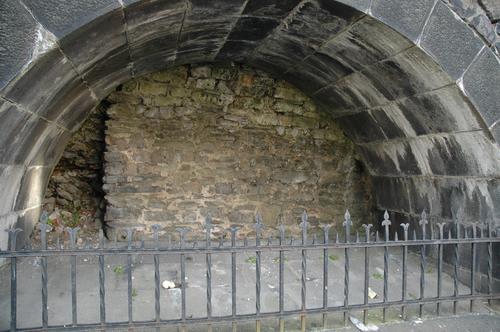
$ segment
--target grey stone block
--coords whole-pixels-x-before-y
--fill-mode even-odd
[[[286,33],[301,40],[311,48],[316,49],[329,39],[333,37],[362,16],[363,14],[356,10],[350,7],[335,1],[321,0],[304,3],[302,7],[286,25]]]
[[[87,83],[96,95],[99,100],[105,97],[118,85],[132,78],[132,65],[129,50],[127,47],[123,47],[116,52],[114,52],[101,61],[92,66],[84,75],[83,78]]]
[[[368,142],[376,140],[382,140],[386,138],[384,131],[375,120],[372,116],[370,111],[363,111],[358,113],[351,115],[341,117],[336,120],[343,129],[347,136],[351,138],[355,142]]]
[[[411,124],[409,130],[405,130],[410,136],[434,133],[460,131],[465,131],[481,129],[481,125],[478,121],[475,111],[470,103],[467,99],[456,86],[449,86],[427,93],[400,100],[396,102],[396,112],[392,112],[391,107],[381,107],[385,112],[394,114],[393,119],[404,120]]]
[[[190,21],[204,21],[219,20],[222,18],[226,18],[233,17],[238,15],[243,12],[245,0],[220,0],[216,1],[198,0],[189,0],[190,3],[189,10],[187,13],[186,19]]]
[[[87,24],[63,38],[59,43],[63,51],[71,60],[80,73],[84,73],[93,65],[127,44],[127,40],[125,30],[125,25],[122,8],[120,7],[100,16],[88,24]],[[99,36],[97,39],[92,36]]]
[[[348,65],[354,70],[359,70],[366,66],[391,56],[411,46],[411,42],[397,32],[373,18],[365,16],[341,34],[324,45],[319,51],[341,61],[344,65]]]
[[[455,15],[446,5],[438,1],[433,11],[423,32],[421,43],[421,47],[433,56],[448,74],[455,80],[461,77],[466,69],[480,50],[483,45],[483,43],[465,23],[455,16]]]
[[[45,127],[38,137],[36,143],[31,143],[29,155],[27,160],[27,164],[36,166],[43,165],[49,165],[54,166],[58,162],[71,135],[71,133],[53,125]]]
[[[496,176],[500,171],[500,160],[498,154],[497,148],[489,138],[485,132],[474,132],[466,132],[440,136],[425,137],[420,140],[411,141],[414,146],[414,150],[419,150],[423,160],[427,160],[428,168],[427,172],[438,175],[475,176]]]
[[[271,18],[259,17],[242,17],[239,18],[228,37],[228,40],[237,40],[256,41],[261,40],[268,36],[280,23],[280,21]]]
[[[226,61],[243,62],[247,55],[251,53],[257,46],[258,42],[240,41],[235,41],[227,40],[224,44],[217,55],[216,61],[222,61],[222,62]]]
[[[51,166],[35,166],[31,167],[28,167],[23,176],[13,209],[17,211],[26,209],[41,205],[43,202],[43,198],[48,181],[53,167]]]
[[[86,1],[72,0],[67,0],[63,1],[57,0],[48,0],[44,1],[30,0],[23,0],[23,3],[28,7],[39,22],[59,38],[62,38],[97,18],[120,7],[119,1],[114,0],[90,0]]]
[[[373,181],[376,207],[382,210],[409,211],[410,207],[410,202],[408,192],[408,182],[403,178],[388,177],[374,176]]]
[[[371,174],[378,176],[386,176],[390,175],[394,176],[403,174],[406,175],[421,175],[424,171],[416,160],[419,159],[418,151],[415,151],[414,147],[407,142],[394,142],[391,144],[387,144],[381,143],[368,146],[360,146],[359,149],[361,155]]]
[[[0,98],[0,122],[1,126],[0,135],[0,164],[13,164],[17,162],[21,162],[22,158],[17,157],[18,154],[16,150],[19,148],[19,144],[20,134],[32,115],[19,109],[14,105],[7,102],[3,102]]]
[[[143,57],[139,59],[134,59],[134,71],[136,76],[140,76],[145,74],[154,72],[162,69],[167,68],[173,64],[176,58],[176,54],[175,50],[166,50],[168,51],[155,53],[148,56]]]
[[[362,72],[365,77],[369,79],[373,86],[388,100],[394,100],[435,89],[452,83],[452,81],[430,57],[417,47],[413,47],[387,60],[378,63],[363,70]]]
[[[180,33],[182,21],[186,8],[186,1],[167,1],[147,2],[143,1],[135,2],[125,7],[125,15],[127,26],[127,31],[132,57],[136,60],[140,58],[149,56],[154,53],[171,51],[174,52],[176,48],[177,39]]]
[[[371,8],[372,15],[401,33],[411,40],[416,41],[422,31],[423,25],[430,12],[435,0],[414,0],[410,1],[388,0],[373,0]]]
[[[24,67],[38,56],[40,46],[44,46],[44,40],[39,38],[46,37],[44,29],[35,21],[27,10],[17,1],[2,1],[0,4],[0,57],[3,61],[0,61],[0,90],[19,74]]]
[[[300,0],[271,0],[273,1],[265,0],[251,0],[247,2],[243,14],[244,15],[263,17],[270,17],[278,19],[281,19],[288,15],[292,9],[296,7],[300,2]]]
[[[499,91],[500,83],[500,61],[490,49],[484,49],[479,57],[472,64],[463,77],[463,83],[466,95],[470,97],[473,103],[477,108],[484,120],[488,126],[500,118],[500,95]]]
[[[5,165],[0,167],[0,194],[2,198],[0,201],[0,216],[4,215],[11,212],[14,206],[15,200],[26,168],[22,165]]]
[[[38,61],[34,62],[24,74],[16,80],[11,82],[5,90],[6,97],[27,109],[50,120],[55,120],[61,112],[60,108],[55,106],[57,99],[69,94],[72,89],[86,89],[77,74],[72,68],[71,64],[58,49],[54,49],[41,56]]]

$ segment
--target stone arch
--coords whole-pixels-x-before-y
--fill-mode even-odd
[[[486,39],[457,15],[447,3],[437,0],[406,1],[402,0],[301,0],[274,1],[246,0],[179,0],[157,1],[129,0],[59,1],[9,0],[0,4],[0,119],[0,178],[2,198],[0,205],[1,226],[6,227],[17,223],[28,231],[39,213],[46,182],[68,139],[84,120],[88,112],[117,85],[135,76],[186,63],[232,61],[246,63],[292,83],[314,99],[321,109],[334,117],[358,146],[375,184],[378,208],[392,210],[394,218],[413,219],[424,207],[436,218],[449,220],[450,207],[467,203],[486,205],[484,214],[498,223],[500,218],[499,151],[495,138],[500,139],[499,104],[500,69],[498,53],[492,40]],[[449,192],[458,188],[465,194],[452,196],[465,201],[450,201]],[[466,212],[466,219],[480,218],[477,214]],[[6,242],[3,234],[0,240],[2,248]]]

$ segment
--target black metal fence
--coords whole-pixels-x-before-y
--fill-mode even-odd
[[[210,216],[205,221],[204,241],[187,241],[188,228],[177,228],[179,241],[166,243],[159,240],[160,225],[153,225],[152,241],[133,241],[134,228],[126,229],[126,241],[107,245],[101,231],[99,246],[78,245],[77,236],[78,228],[68,228],[69,245],[63,248],[59,245],[53,248],[47,245],[47,218],[43,216],[39,227],[41,239],[39,248],[28,247],[16,250],[16,237],[21,229],[9,229],[9,250],[0,252],[0,257],[10,261],[10,330],[52,330],[129,328],[175,326],[185,330],[192,324],[205,324],[210,331],[213,324],[225,322],[232,325],[234,332],[242,321],[255,321],[255,330],[260,332],[262,319],[275,319],[280,331],[284,331],[286,317],[300,317],[301,330],[306,331],[306,317],[313,314],[323,316],[322,325],[327,327],[327,314],[334,312],[343,314],[344,324],[352,311],[362,311],[364,322],[370,309],[382,310],[382,319],[386,320],[386,309],[391,308],[400,308],[400,316],[406,320],[408,306],[417,306],[420,317],[424,305],[435,305],[438,316],[443,302],[453,303],[453,312],[457,313],[457,302],[468,301],[472,312],[474,301],[500,299],[500,293],[494,293],[493,263],[495,254],[493,249],[500,239],[490,225],[450,223],[437,223],[431,227],[423,211],[418,229],[411,229],[409,224],[401,224],[399,229],[391,230],[391,223],[387,211],[381,224],[383,239],[379,238],[379,231],[372,232],[372,224],[364,224],[361,236],[356,232],[352,234],[352,222],[348,211],[342,227],[337,233],[328,225],[321,225],[320,233],[308,234],[311,228],[305,211],[300,224],[300,238],[293,239],[282,224],[278,226],[275,233],[269,231],[267,236],[263,236],[264,225],[260,216],[256,215],[255,238],[238,240],[238,227],[232,226],[228,231],[230,241],[212,239],[213,224]],[[36,328],[18,328],[17,307],[17,259],[22,257],[39,257],[41,262],[41,326]],[[48,311],[48,277],[47,258],[56,256],[69,256],[72,324],[64,326],[50,325]],[[77,257],[97,256],[98,267],[100,322],[80,324],[77,315]],[[128,320],[121,322],[108,322],[107,317],[104,257],[112,255],[121,255],[127,257],[127,292]],[[154,319],[145,321],[134,321],[133,316],[133,295],[131,266],[133,255],[153,256],[154,270]],[[180,260],[181,319],[162,319],[160,315],[160,257],[164,255],[178,255]],[[186,255],[204,255],[206,264],[206,318],[190,318],[186,313]],[[223,316],[212,315],[212,254],[230,254],[231,262],[231,314]],[[255,285],[244,285],[255,287],[255,312],[251,314],[238,313],[236,299],[237,285],[236,272],[236,256],[244,252],[255,252]],[[279,310],[271,312],[261,312],[261,254],[278,253]],[[284,281],[285,255],[289,252],[300,253],[301,266],[300,270],[301,306],[296,310],[285,310],[285,295],[287,291]],[[307,252],[313,250],[322,252],[323,267],[322,290],[322,307],[309,308],[306,304],[308,265]],[[343,304],[331,306],[328,299],[329,283],[329,253],[331,249],[342,250],[344,263]],[[350,284],[350,263],[351,251],[356,249],[364,251],[363,304],[349,304]],[[370,252],[374,247],[383,250],[383,301],[374,303],[369,300],[370,280]],[[401,250],[401,299],[389,301],[389,249]],[[420,256],[420,292],[418,297],[409,299],[407,295],[409,248],[415,248]],[[459,246],[470,246],[470,294],[459,294]],[[434,249],[437,272],[437,296],[426,296],[425,281],[430,248]],[[451,263],[454,288],[453,294],[444,296],[442,292],[443,266],[443,251],[445,247],[452,248],[452,257],[447,257],[447,261]],[[487,246],[486,269],[487,291],[478,292],[477,281],[477,245]]]

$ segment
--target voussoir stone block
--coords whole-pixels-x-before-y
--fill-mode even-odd
[[[500,83],[500,59],[489,49],[485,48],[463,76],[463,84],[466,95],[470,97],[473,103],[477,108],[485,122],[489,126],[499,119],[500,115],[500,95],[499,91]]]
[[[410,1],[388,0],[373,0],[371,7],[371,11],[372,15],[401,33],[411,40],[416,41],[420,35],[424,24],[436,0],[414,0]]]
[[[52,45],[52,41],[44,28],[34,20],[30,13],[21,5],[19,1],[1,1],[0,7],[0,91],[26,67],[30,62],[35,61],[39,54],[43,53],[44,49]]]
[[[435,58],[447,73],[455,80],[459,79],[481,49],[484,44],[464,22],[459,19],[446,5],[438,1],[433,11],[430,16],[427,24],[424,29],[421,41],[421,47]]]

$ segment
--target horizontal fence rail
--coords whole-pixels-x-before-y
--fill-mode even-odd
[[[7,229],[9,242],[8,250],[0,251],[0,259],[6,259],[10,264],[10,331],[23,330],[69,330],[177,326],[184,330],[191,324],[205,324],[210,332],[214,323],[232,323],[233,331],[237,331],[239,322],[255,321],[255,330],[260,332],[262,319],[277,318],[280,331],[285,331],[285,317],[300,317],[300,330],[306,331],[306,316],[316,314],[322,315],[322,325],[326,328],[328,324],[327,313],[343,313],[344,325],[352,311],[361,311],[366,324],[369,310],[382,309],[382,320],[386,321],[387,309],[397,307],[401,310],[400,318],[406,319],[408,306],[418,306],[418,316],[423,316],[423,305],[436,304],[436,314],[440,316],[443,303],[451,302],[456,314],[458,301],[470,301],[469,310],[473,311],[474,300],[500,300],[500,293],[494,292],[493,264],[494,256],[493,245],[500,243],[500,238],[491,225],[452,223],[441,223],[429,224],[426,212],[422,213],[417,229],[404,222],[394,230],[387,210],[381,223],[382,235],[369,224],[362,225],[363,235],[352,231],[353,226],[350,214],[346,210],[342,229],[335,231],[333,226],[328,224],[320,225],[313,233],[306,211],[302,216],[300,226],[300,237],[294,239],[291,233],[287,235],[287,227],[281,223],[275,230],[263,224],[261,216],[257,213],[254,226],[255,236],[250,239],[238,237],[238,227],[233,225],[227,231],[229,238],[214,239],[212,218],[207,216],[204,226],[204,239],[188,238],[189,227],[176,228],[177,241],[160,241],[161,225],[153,225],[151,237],[134,240],[137,230],[133,228],[127,228],[124,242],[117,241],[116,236],[112,244],[108,244],[101,229],[98,245],[78,244],[78,228],[66,228],[70,244],[62,246],[57,239],[55,248],[48,246],[47,233],[51,231],[46,213],[42,215],[39,227],[41,244],[34,249],[29,243],[22,249],[17,248],[17,237],[21,229]],[[17,258],[34,257],[40,258],[41,302],[41,326],[34,328],[18,328]],[[69,257],[69,273],[71,289],[71,324],[62,326],[50,324],[48,312],[48,257]],[[77,257],[97,256],[98,271],[99,321],[92,323],[79,323],[77,312],[78,292]],[[134,255],[152,256],[154,275],[154,319],[145,321],[134,320],[133,309],[132,267]],[[126,257],[127,297],[127,321],[109,322],[107,318],[106,294],[111,291],[105,287],[105,256],[118,256]],[[177,255],[179,260],[181,305],[180,319],[162,319],[160,314],[161,300],[160,258],[167,255]],[[186,292],[186,255],[202,255],[204,259],[206,284],[206,317],[191,317],[187,315]],[[214,315],[212,287],[213,271],[212,255],[225,253],[230,256],[230,292],[231,314],[219,316]],[[262,276],[262,257],[270,252],[278,253],[278,311],[263,312],[261,306]],[[285,253],[299,253],[300,269],[300,309],[285,310]],[[322,303],[320,307],[307,307],[308,251],[318,250],[322,256]],[[329,254],[332,249],[342,250],[344,259],[343,278],[343,303],[335,305],[329,304]],[[363,273],[363,303],[349,304],[351,263],[351,254],[354,249],[362,249],[364,258]],[[370,282],[370,252],[374,247],[383,250],[383,289],[381,302],[369,302]],[[389,249],[401,249],[401,299],[389,301]],[[255,253],[255,285],[239,285],[236,278],[237,256],[246,252]],[[420,285],[418,298],[407,298],[409,248],[419,252]],[[459,248],[465,245],[470,246],[470,294],[459,294]],[[255,313],[237,313],[237,286],[255,287]],[[476,285],[477,262],[477,247],[480,243],[486,247],[486,267],[487,291],[479,292]],[[435,250],[433,257],[437,262],[437,296],[427,296],[425,287],[430,248]],[[453,295],[443,295],[443,248],[452,248],[452,257],[447,257],[452,267]]]

